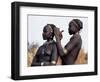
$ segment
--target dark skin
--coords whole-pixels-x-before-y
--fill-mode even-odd
[[[53,29],[50,27],[50,25],[47,25],[46,27],[44,27],[42,35],[44,40],[48,40],[46,41],[46,44],[42,45],[38,50],[34,59],[34,58],[32,63],[31,66],[47,66],[47,65],[56,65],[56,59],[57,59],[57,49],[56,49],[56,46],[55,43],[51,41],[53,41],[53,36],[55,36],[53,35]],[[48,57],[52,59],[48,60]],[[45,52],[43,51],[44,48]],[[42,53],[45,53],[45,54],[42,54]],[[50,42],[52,42],[51,44]],[[45,60],[44,58],[46,58]],[[46,55],[49,54],[49,55]],[[42,50],[42,51],[41,50]],[[46,52],[46,53],[45,52]],[[47,58],[46,57],[47,57]],[[42,58],[43,58],[43,59]]]
[[[51,37],[53,32],[52,28],[49,26],[47,28],[46,26],[43,30],[43,35],[42,33],[43,39],[49,41],[54,39]]]
[[[61,44],[62,34],[62,30],[61,32],[59,28],[54,28],[54,32],[56,40],[58,50],[59,54],[64,62],[66,62],[63,64],[74,64],[76,58],[81,46],[81,39],[79,34],[79,30],[76,28],[78,27],[76,23],[76,26],[75,23],[71,22],[69,25],[68,32],[69,30],[69,34],[73,36],[70,41],[66,44],[64,48],[63,48]],[[75,45],[78,45],[76,49],[75,46]],[[75,55],[73,55],[74,53],[75,51]],[[72,39],[73,37],[74,39],[75,40]]]
[[[54,34],[55,34],[56,42],[57,43],[57,47],[58,47],[58,52],[60,54],[60,56],[63,56],[64,55],[64,52],[61,44],[61,40],[63,36],[62,36],[62,33],[63,31],[60,31],[60,29],[56,27],[56,28],[54,28]],[[60,51],[60,52],[59,52]]]

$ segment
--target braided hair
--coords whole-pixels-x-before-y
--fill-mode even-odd
[[[69,26],[69,33],[71,34],[75,34],[75,33],[80,31],[83,27],[83,24],[81,20],[77,19],[74,19],[70,21]],[[71,27],[71,24],[75,25],[74,26],[74,28]]]

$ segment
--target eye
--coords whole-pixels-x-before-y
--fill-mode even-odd
[[[43,32],[47,32],[47,30],[45,29],[43,29]]]

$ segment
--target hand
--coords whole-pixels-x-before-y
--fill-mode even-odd
[[[60,31],[59,38],[60,36],[60,41],[63,37],[62,32],[65,32],[63,31],[64,30]]]
[[[62,39],[63,37],[62,33],[63,31],[64,30],[60,31],[60,29],[56,27],[55,29],[54,27],[54,31],[55,37],[57,41]]]

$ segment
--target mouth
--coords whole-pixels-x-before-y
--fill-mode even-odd
[[[42,36],[45,41],[47,39],[47,37],[43,35],[44,36]]]

